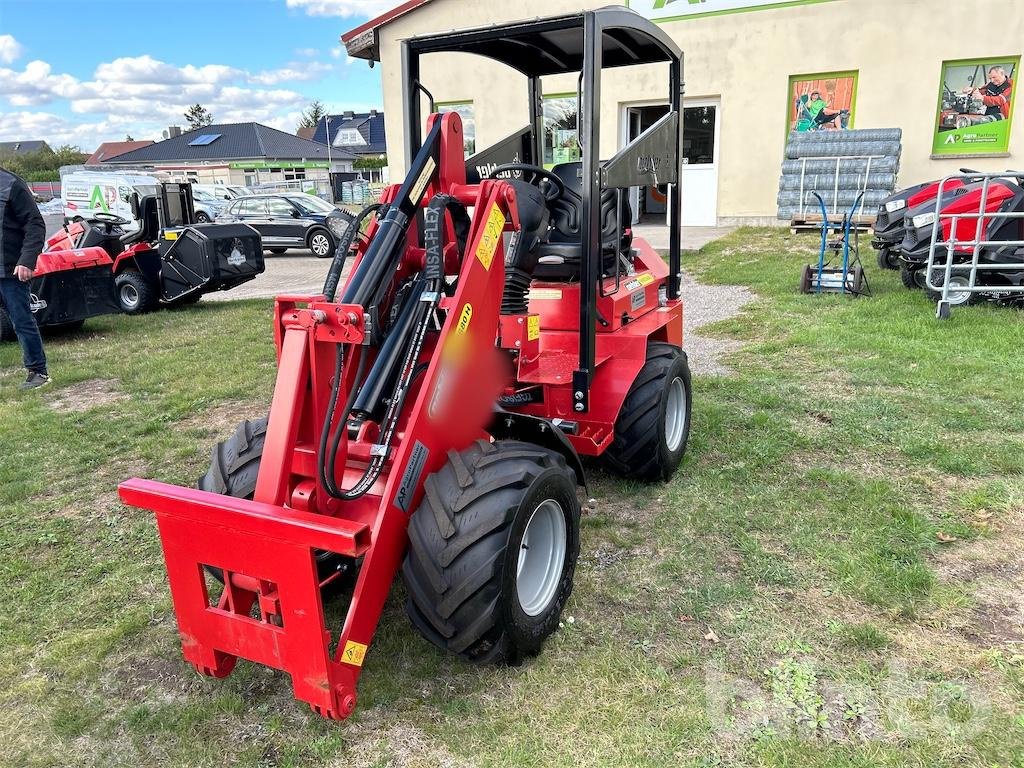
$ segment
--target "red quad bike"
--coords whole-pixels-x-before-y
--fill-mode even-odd
[[[124,502],[156,513],[185,658],[203,674],[226,677],[240,657],[289,672],[296,697],[327,718],[346,718],[355,709],[358,681],[394,578],[401,571],[411,622],[430,643],[474,662],[514,663],[539,652],[570,595],[580,543],[578,487],[586,485],[582,456],[601,457],[610,468],[636,480],[663,481],[677,469],[687,444],[691,403],[690,372],[681,346],[679,165],[682,53],[661,28],[626,8],[614,7],[551,18],[417,38],[403,42],[407,178],[361,215],[369,227],[353,248],[355,263],[338,299],[335,294],[357,225],[334,256],[322,296],[278,296],[273,329],[278,355],[278,376],[268,420],[246,421],[217,449],[198,490],[135,478],[119,486]],[[474,53],[494,58],[526,76],[530,121],[513,136],[465,161],[462,123],[457,113],[429,114],[421,144],[420,55],[437,52]],[[639,64],[664,65],[670,112],[611,159],[599,163],[601,68]],[[543,169],[542,76],[580,72],[582,161]],[[627,188],[668,184],[671,228],[669,262],[628,230]],[[345,611],[343,626],[327,627],[324,595],[336,595]]]
[[[116,299],[112,269],[113,261],[107,251],[93,238],[85,237],[87,228],[78,222],[62,230],[48,240],[45,249],[38,257],[31,285],[31,309],[40,328],[53,331],[68,331],[80,329],[87,318],[120,312]],[[0,341],[15,341],[17,337],[7,311],[0,305]]]

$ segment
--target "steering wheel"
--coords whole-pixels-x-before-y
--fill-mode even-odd
[[[93,219],[104,224],[106,233],[110,235],[113,226],[122,226],[131,224],[131,221],[115,214],[104,212],[97,212],[92,215]]]
[[[498,166],[491,171],[486,178],[495,179],[502,174],[510,174],[516,172],[523,174],[525,181],[538,187],[544,196],[546,202],[550,203],[562,197],[565,190],[564,184],[558,176],[543,167],[522,163],[510,163]],[[547,183],[542,186],[542,181]]]

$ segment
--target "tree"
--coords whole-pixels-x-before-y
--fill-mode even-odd
[[[130,134],[126,134],[125,141],[128,142],[132,142],[136,141],[134,139]]]
[[[190,130],[192,130],[212,124],[214,119],[212,113],[204,107],[197,103],[190,107],[184,115]]]
[[[327,113],[323,103],[318,100],[314,100],[307,109],[301,115],[299,124],[296,128],[315,128],[321,119],[325,117]]]

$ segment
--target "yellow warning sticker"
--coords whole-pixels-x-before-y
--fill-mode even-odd
[[[456,334],[463,335],[468,331],[473,312],[471,304],[467,303],[464,306],[455,330]]]
[[[527,341],[533,341],[538,339],[540,335],[540,317],[536,315],[528,316],[527,327]]]
[[[638,276],[637,281],[643,286],[649,285],[654,281],[654,277],[649,273],[645,273]]]
[[[166,240],[171,241],[178,239],[178,233],[173,231],[167,231],[164,236]]]
[[[505,216],[495,203],[491,209],[480,241],[476,251],[476,256],[485,268],[489,270],[506,222]]]
[[[342,661],[346,663],[361,667],[363,663],[368,646],[364,644],[359,643],[349,640],[346,644],[342,656]]]

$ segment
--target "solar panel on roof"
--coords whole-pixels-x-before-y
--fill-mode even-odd
[[[204,146],[210,144],[222,136],[220,134],[203,134],[189,142],[189,146]]]

